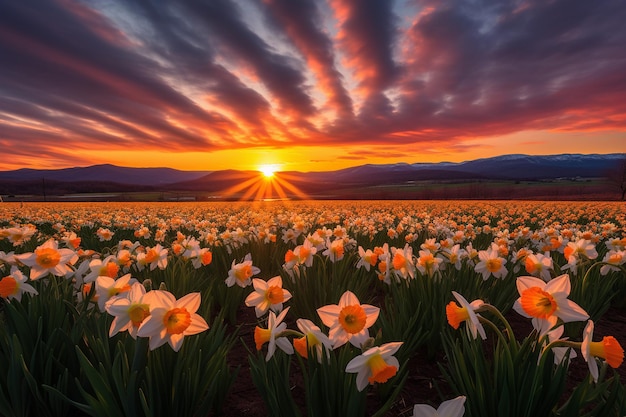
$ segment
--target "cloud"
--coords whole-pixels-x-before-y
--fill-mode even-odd
[[[343,78],[335,64],[336,55],[334,49],[332,39],[324,33],[322,16],[318,4],[313,0],[304,0],[296,2],[289,0],[265,0],[268,16],[276,31],[281,31],[290,38],[300,53],[319,84],[319,89],[327,98],[327,105],[331,107],[339,117],[353,117],[353,103],[348,91],[345,87]]]
[[[467,151],[467,138],[491,137],[529,130],[574,131],[626,130],[626,61],[622,58],[626,35],[626,9],[613,0],[554,0],[388,1],[362,0],[230,0],[162,2],[155,0],[101,1],[33,0],[29,2],[3,2],[0,8],[0,139],[6,152],[29,157],[44,155],[70,164],[81,149],[142,149],[167,152],[200,151],[267,146],[283,148],[295,145],[405,145],[410,149]]]

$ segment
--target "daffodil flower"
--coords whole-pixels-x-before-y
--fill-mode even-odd
[[[164,270],[167,266],[168,261],[167,258],[168,254],[168,250],[157,243],[153,248],[147,248],[145,252],[141,252],[137,254],[137,266],[139,270],[141,270],[148,265],[151,272],[157,268],[157,266],[160,270]]]
[[[437,256],[442,256],[445,258],[442,258],[452,265],[454,265],[455,269],[460,270],[462,266],[461,260],[466,256],[465,250],[460,248],[459,243],[449,248],[444,249],[443,253]]]
[[[256,326],[254,334],[255,345],[257,350],[261,350],[262,346],[266,343],[268,343],[268,351],[266,357],[266,361],[269,361],[274,354],[277,346],[287,354],[294,354],[294,348],[286,337],[278,336],[281,332],[286,331],[287,325],[281,321],[283,321],[290,307],[286,307],[277,317],[273,311],[269,311],[268,322],[268,328],[266,329]]]
[[[538,339],[541,340],[545,334],[549,337],[547,341],[548,344],[555,343],[559,341],[567,341],[567,338],[562,338],[564,331],[564,326],[562,325],[555,327],[556,323],[556,317],[553,316],[555,320],[538,320],[541,322],[545,323],[544,329],[539,329],[539,334]],[[564,347],[555,346],[551,348],[554,355],[554,363],[557,365],[563,362],[565,355],[569,352],[568,358],[571,360],[577,356],[576,352],[568,346]],[[533,319],[533,325],[535,325],[535,319]]]
[[[107,228],[99,228],[96,233],[98,237],[101,242],[105,241],[109,241],[111,240],[114,233],[112,232]]]
[[[567,246],[564,249],[563,253],[568,263],[561,267],[561,271],[569,270],[574,275],[576,275],[578,271],[578,265],[581,258],[586,259],[596,259],[598,255],[594,244],[586,239],[580,239],[575,242],[568,242]]]
[[[138,337],[149,337],[149,349],[154,350],[167,342],[174,351],[178,352],[182,346],[184,336],[193,335],[206,330],[210,327],[201,316],[196,313],[200,305],[201,297],[198,292],[188,294],[177,300],[172,293],[162,290],[154,290],[147,293],[143,298],[143,303],[150,305],[150,315],[140,326],[137,332]]]
[[[548,319],[553,315],[561,319],[564,323],[576,321],[584,321],[589,318],[588,314],[576,303],[568,299],[571,288],[570,280],[568,275],[564,274],[551,280],[547,283],[538,278],[528,276],[518,277],[516,284],[520,297],[515,301],[514,308],[518,313],[525,317],[541,319]]]
[[[392,260],[392,264],[394,272],[399,276],[406,279],[411,278],[412,280],[415,276],[415,270],[416,270],[413,259],[413,249],[407,243],[403,249],[397,248],[392,248],[391,251],[393,255]]]
[[[626,251],[622,251],[610,250],[605,256],[603,260],[606,263],[600,267],[600,274],[604,276],[613,271],[620,271],[620,267],[617,267],[626,263]]]
[[[539,254],[530,254],[524,258],[524,262],[525,268],[528,273],[534,276],[540,277],[543,281],[547,282],[552,278],[550,273],[553,268],[553,261],[549,253],[543,254],[537,253]]]
[[[327,249],[322,252],[322,255],[327,256],[330,261],[333,262],[339,261],[343,259],[345,250],[344,245],[344,241],[341,239],[336,239],[331,242],[327,238],[326,245]]]
[[[317,252],[317,248],[313,246],[310,240],[305,239],[304,243],[298,246],[293,250],[293,254],[296,256],[298,264],[304,265],[307,267],[311,267],[313,262],[313,257]]]
[[[67,265],[77,258],[75,252],[70,249],[66,248],[59,249],[57,240],[50,239],[37,247],[33,253],[26,253],[19,255],[15,255],[15,258],[25,265],[30,267],[30,280],[36,280],[50,273],[56,276],[64,276],[73,270]]]
[[[376,265],[378,259],[378,255],[370,249],[364,250],[362,246],[358,247],[359,260],[356,265],[356,268],[364,267],[369,273],[371,267]]]
[[[106,311],[114,317],[109,330],[109,337],[113,336],[119,332],[127,330],[131,337],[136,338],[138,329],[141,324],[150,314],[150,307],[143,299],[146,292],[145,287],[140,283],[136,282],[131,285],[130,289],[127,293],[127,297],[117,297],[109,301],[105,306]]]
[[[252,280],[254,291],[248,295],[245,301],[246,306],[255,308],[256,317],[261,317],[270,309],[276,312],[280,312],[283,307],[283,303],[290,299],[292,296],[288,290],[282,288],[282,279],[279,275],[266,281],[256,278]]]
[[[2,234],[6,236],[13,246],[22,246],[26,242],[28,242],[37,231],[37,228],[31,225],[20,227],[12,227],[7,229],[3,229],[4,231]]]
[[[349,341],[356,347],[360,348],[363,343],[369,338],[369,329],[378,318],[380,308],[365,304],[361,305],[356,295],[347,290],[340,299],[338,305],[328,305],[317,309],[318,314],[324,324],[330,328],[329,335],[335,349]]]
[[[81,238],[77,236],[75,232],[65,232],[63,235],[62,239],[66,246],[71,249],[74,250],[78,249],[80,245],[82,239]]]
[[[460,306],[452,300],[446,307],[446,314],[448,322],[454,329],[458,329],[462,322],[466,322],[467,329],[474,339],[476,340],[478,333],[484,341],[486,338],[485,330],[479,320],[479,316],[475,311],[484,305],[483,300],[476,300],[470,303],[461,295],[454,291],[451,292],[460,305]]]
[[[241,287],[244,288],[250,285],[252,277],[260,272],[260,268],[253,266],[251,256],[249,253],[244,258],[243,262],[239,263],[235,263],[234,259],[231,266],[231,268],[228,273],[228,276],[225,282],[228,287],[231,287],[236,284]]]
[[[285,263],[283,264],[283,268],[287,271],[291,270],[297,265],[298,261],[298,256],[290,249],[288,250],[287,250],[284,257]]]
[[[106,276],[110,278],[115,279],[118,275],[120,268],[115,255],[108,255],[104,260],[98,259],[94,259],[89,262],[89,266],[90,272],[83,277],[83,281],[86,283],[93,282],[100,276]]]
[[[199,269],[200,267],[210,265],[213,259],[213,254],[209,248],[200,248],[196,254],[196,256],[191,259],[192,264],[195,269]]]
[[[422,275],[426,275],[432,277],[435,272],[439,271],[440,265],[443,261],[442,259],[433,255],[433,253],[428,250],[419,250],[419,256],[416,262],[416,266],[419,271]]]
[[[586,239],[580,239],[575,242],[570,242],[569,241],[563,252],[565,257],[568,261],[570,257],[578,257],[582,256],[589,259],[593,259],[597,258],[598,254],[594,243]]]
[[[369,349],[362,354],[352,359],[347,365],[345,371],[349,373],[357,373],[356,383],[358,391],[362,391],[370,384],[387,382],[391,377],[395,376],[399,367],[399,361],[393,356],[402,344],[402,342],[391,342],[378,347],[373,347]]]
[[[492,275],[497,278],[503,279],[506,275],[508,271],[504,266],[507,260],[499,256],[498,245],[493,243],[491,247],[487,250],[478,251],[478,257],[481,261],[474,267],[475,271],[482,274],[483,280],[487,280]]]
[[[617,368],[622,364],[624,357],[624,350],[617,340],[612,336],[605,336],[600,342],[593,342],[594,321],[589,320],[583,332],[583,340],[581,344],[582,357],[586,360],[591,374],[596,383],[598,379],[598,367],[595,358],[600,358],[605,360],[613,368]]]
[[[329,351],[332,350],[332,343],[328,337],[323,333],[319,327],[309,320],[305,319],[298,319],[295,323],[304,336],[293,340],[293,344],[295,349],[302,357],[307,358],[309,349],[315,349],[317,360],[321,362],[323,353],[325,352],[328,358],[329,354]]]
[[[96,280],[96,293],[95,298],[99,304],[100,311],[105,311],[105,305],[111,298],[130,291],[132,284],[136,282],[136,279],[132,278],[130,274],[126,274],[118,279],[117,280],[106,276],[99,276]]]
[[[3,265],[9,265],[16,266],[16,262],[15,255],[13,251],[6,253],[2,251],[0,251],[0,268],[3,268]]]
[[[15,266],[11,268],[10,275],[3,277],[0,281],[0,297],[7,299],[15,299],[20,302],[23,294],[26,293],[37,295],[38,293],[36,289],[29,284],[26,283],[27,279],[19,269]]]
[[[466,400],[466,396],[460,396],[453,399],[442,402],[436,410],[432,407],[426,404],[418,404],[414,405],[413,413],[413,417],[462,417],[465,412],[464,404]]]

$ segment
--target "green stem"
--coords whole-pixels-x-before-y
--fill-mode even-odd
[[[507,335],[510,342],[514,342],[514,334],[512,329],[509,323],[499,310],[495,307],[489,304],[485,304],[476,311],[488,311],[492,313],[503,323],[506,328]]]
[[[306,336],[302,333],[294,330],[288,329],[285,330],[279,333],[275,336],[275,338],[292,336],[295,337],[300,338]]]
[[[558,347],[568,347],[576,349],[580,349],[582,344],[581,342],[576,342],[559,339],[548,344],[544,349],[540,360],[541,360],[542,363],[545,359],[545,356],[547,352],[553,348]]]
[[[481,316],[478,316],[480,322],[487,325],[496,333],[498,337],[504,344],[508,344],[506,338],[505,340],[504,336],[498,327],[491,321]]]
[[[131,372],[135,372],[139,373],[146,367],[148,352],[149,342],[149,338],[145,337],[137,337],[135,346],[135,350],[131,370]]]
[[[587,278],[589,274],[589,273],[594,267],[606,265],[619,268],[620,269],[626,274],[626,269],[620,265],[611,264],[611,263],[603,261],[599,261],[590,266],[587,270],[583,278],[582,283],[582,288],[583,294],[586,290],[587,284]]]

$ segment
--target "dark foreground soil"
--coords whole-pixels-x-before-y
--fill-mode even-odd
[[[437,362],[446,363],[442,352],[437,354],[434,360],[429,361],[425,352],[418,352],[410,362],[409,377],[387,416],[400,417],[411,417],[414,404],[421,403],[437,404],[441,402],[441,395],[448,399],[454,395],[442,375]],[[230,352],[229,361],[233,366],[242,366],[226,401],[222,415],[226,417],[244,416],[251,417],[267,417],[268,412],[262,399],[252,382],[249,365],[247,361],[247,348],[239,341]],[[626,346],[626,308],[611,307],[595,325],[594,340],[598,341],[604,336],[613,335],[622,346]],[[253,334],[256,321],[252,308],[241,308],[237,322],[244,323],[239,330],[239,338],[248,345],[248,349],[254,350]],[[568,389],[572,389],[588,376],[587,364],[580,355],[569,364]],[[522,338],[529,334],[532,328],[529,321],[512,311],[507,316],[517,337]],[[294,375],[293,394],[297,404],[304,404],[304,393],[297,375]],[[368,415],[373,414],[380,406],[379,399],[372,395],[368,400]],[[622,365],[618,370],[622,382],[626,381],[626,365]]]

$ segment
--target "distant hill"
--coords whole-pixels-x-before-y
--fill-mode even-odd
[[[138,168],[122,167],[109,164],[49,170],[29,169],[21,169],[10,171],[0,171],[0,181],[6,180],[19,181],[34,180],[41,181],[42,179],[55,181],[76,182],[88,181],[107,182],[123,184],[155,186],[196,179],[205,175],[211,171],[183,171],[170,168]]]
[[[425,184],[458,184],[507,182],[516,183],[524,182],[587,181],[605,179],[618,172],[626,161],[626,154],[567,154],[540,156],[518,154],[479,159],[457,163],[448,162],[430,163],[367,164],[334,171],[320,172],[307,172],[287,171],[277,173],[277,183],[285,182],[305,194],[315,198],[448,198],[456,193],[462,198],[494,198],[503,197],[518,198],[501,189],[496,192],[485,193],[484,188],[455,187],[429,191]],[[219,198],[229,193],[235,196],[245,194],[245,189],[259,183],[261,179],[257,171],[222,170],[218,171],[184,171],[168,168],[130,168],[106,164],[93,166],[51,170],[22,169],[11,171],[0,171],[0,195],[29,194],[37,195],[45,192],[48,196],[76,193],[154,192],[159,193],[191,193],[195,195],[211,193]],[[565,195],[565,190],[543,188],[539,190],[517,190],[522,195],[536,195],[542,198],[548,198],[554,194]],[[605,193],[610,181],[604,181],[593,193]],[[568,192],[575,198],[586,191],[578,186]]]

